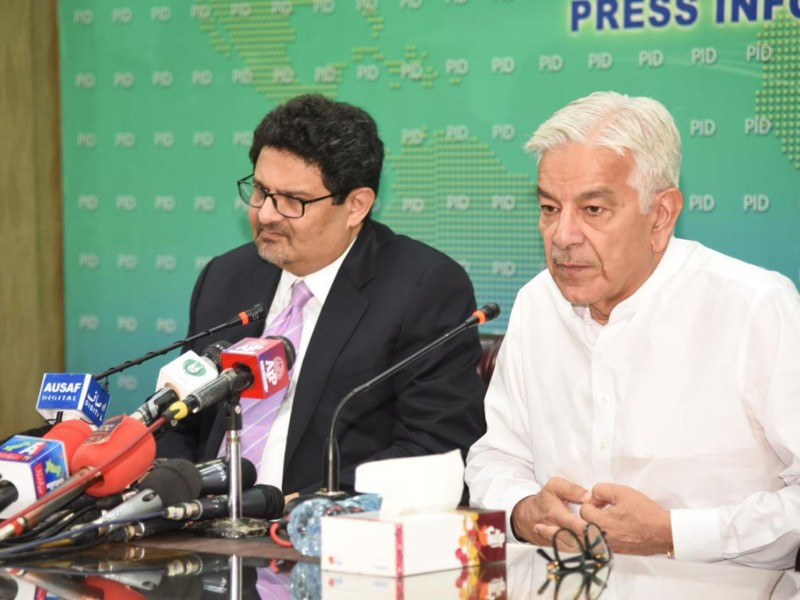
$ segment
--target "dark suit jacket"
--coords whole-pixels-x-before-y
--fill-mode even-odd
[[[463,321],[475,308],[474,292],[465,271],[446,255],[375,222],[367,221],[337,274],[308,345],[294,397],[285,455],[283,492],[316,491],[322,480],[323,449],[336,403],[352,390]],[[342,471],[341,484],[344,489],[352,488],[355,466],[368,460],[437,453],[459,448],[464,453],[485,430],[482,402],[486,387],[475,371],[481,350],[477,332],[473,328],[348,404],[341,416],[338,429]],[[220,324],[241,310],[258,302],[270,306],[282,271],[259,257],[251,242],[210,261],[198,278],[191,301],[189,334]],[[224,437],[224,409],[219,405],[186,420],[177,430],[159,439],[159,455],[204,460],[216,456]],[[265,325],[261,322],[223,332],[194,344],[198,353],[216,338],[235,342],[246,336],[259,337]]]

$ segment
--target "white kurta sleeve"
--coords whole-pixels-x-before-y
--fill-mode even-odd
[[[730,325],[743,327],[739,369],[742,398],[752,422],[755,434],[764,436],[785,467],[776,478],[774,489],[751,494],[740,504],[710,508],[673,510],[671,516],[676,559],[713,560],[727,559],[744,564],[766,568],[787,568],[792,567],[800,545],[800,296],[789,281],[781,278],[782,287],[764,294],[752,308],[745,323]]]
[[[466,479],[470,492],[470,502],[473,506],[506,510],[508,538],[514,540],[510,524],[511,510],[521,499],[539,492],[542,486],[536,481],[531,449],[531,433],[525,385],[524,358],[521,346],[520,332],[525,330],[521,322],[523,318],[521,309],[516,303],[509,320],[508,332],[498,355],[496,366],[485,400],[487,431],[471,448],[467,456]]]

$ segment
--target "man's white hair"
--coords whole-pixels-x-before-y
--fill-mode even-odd
[[[537,129],[525,146],[525,150],[538,159],[547,151],[571,143],[605,147],[623,156],[629,150],[635,162],[635,168],[629,183],[640,193],[641,210],[644,214],[650,211],[655,193],[665,188],[678,186],[681,160],[681,141],[679,132],[671,115],[659,101],[645,97],[632,97],[615,92],[609,91],[594,93],[574,101],[558,111]]]

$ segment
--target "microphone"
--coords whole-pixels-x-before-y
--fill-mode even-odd
[[[119,542],[123,543],[165,533],[168,533],[184,529],[192,523],[157,518],[145,521],[137,521],[129,523],[121,528],[111,532],[104,539],[105,542]]]
[[[83,373],[45,373],[42,380],[36,406],[36,410],[48,421],[55,419],[59,421],[65,416],[71,419],[80,419],[97,426],[103,424],[110,399],[110,395],[92,375]]]
[[[107,420],[98,430],[94,432],[75,451],[70,463],[73,474],[61,486],[46,494],[33,503],[0,524],[0,541],[23,533],[63,507],[85,491],[95,497],[107,496],[121,492],[145,473],[152,464],[155,457],[156,447],[154,438],[143,424],[123,414]]]
[[[64,445],[65,455],[69,463],[78,447],[83,444],[93,431],[92,427],[84,421],[78,420],[69,420],[56,424],[46,433],[42,437],[49,440],[55,440],[59,441]]]
[[[64,482],[68,474],[67,463],[63,446],[58,441],[19,435],[15,435],[0,446],[0,509],[0,516],[10,514],[40,497]]]
[[[228,490],[230,471],[227,461],[223,458],[218,458],[206,462],[197,464],[196,466],[202,478],[202,489],[199,496],[226,494]],[[242,470],[242,487],[245,489],[253,487],[257,478],[257,471],[255,466],[250,460],[243,458],[241,462]]]
[[[168,419],[181,420],[191,413],[196,413],[236,394],[246,398],[265,399],[288,385],[289,381],[288,373],[294,362],[295,353],[291,342],[283,337],[276,336],[267,338],[245,338],[233,345],[222,353],[222,364],[225,368],[218,378],[197,390],[180,401],[172,404],[168,410]]]
[[[221,368],[221,353],[231,344],[226,341],[220,341],[206,347],[200,357],[192,351],[186,352],[160,369],[156,387],[156,392],[143,404],[132,413],[131,417],[149,425],[158,418],[163,410],[174,402],[183,398],[216,378]]]
[[[20,587],[16,581],[4,570],[0,572],[0,599],[19,600],[23,599],[25,595],[20,595]]]
[[[126,415],[118,415],[109,420],[89,437],[76,451],[70,464],[71,469],[76,473],[83,470],[99,471],[98,480],[84,490],[92,497],[104,497],[122,492],[149,470],[154,461],[156,449],[154,437],[144,425]]]
[[[336,427],[340,414],[348,402],[357,396],[363,394],[417,360],[428,354],[436,348],[471,328],[495,318],[500,314],[500,307],[495,303],[489,303],[475,311],[462,323],[365,383],[349,392],[338,404],[332,416],[329,434],[326,444],[326,450],[324,456],[324,487],[316,494],[331,497],[340,497],[346,494],[339,489],[339,451],[336,436]]]
[[[244,338],[224,351],[222,355],[222,366],[226,369],[244,366],[249,368],[253,376],[253,384],[242,391],[241,398],[266,399],[289,384],[289,372],[294,363],[296,357],[295,350],[292,344],[287,338],[280,336],[268,336],[264,338]]]
[[[142,481],[139,487],[140,491],[136,495],[92,522],[93,525],[104,525],[98,531],[99,536],[122,527],[122,523],[110,524],[115,521],[133,521],[140,517],[161,511],[164,507],[195,499],[199,496],[202,486],[202,478],[196,466],[186,459],[172,459],[153,468]],[[85,526],[78,526],[77,529]]]
[[[96,380],[100,380],[114,374],[122,371],[130,367],[135,366],[153,358],[164,354],[179,347],[184,346],[198,340],[213,334],[224,329],[259,321],[266,318],[267,312],[263,305],[259,303],[248,309],[237,314],[237,315],[226,322],[173,343],[161,349],[150,352],[136,359],[130,360],[122,364],[95,375]]]
[[[270,520],[282,517],[285,499],[282,491],[276,487],[264,484],[260,484],[243,491],[241,508],[242,516],[246,517]],[[216,519],[228,516],[229,507],[227,495],[221,495],[210,498],[202,498],[169,506],[165,510],[165,518],[173,521]]]
[[[202,481],[202,487],[198,496],[204,496],[226,494],[228,490],[230,471],[229,464],[225,458],[217,458],[204,462],[195,464]],[[256,467],[250,460],[243,458],[241,463],[242,469],[242,487],[246,489],[251,487],[256,483],[257,475]],[[171,461],[172,459],[156,458],[154,467]]]
[[[91,433],[91,428],[86,422],[74,420],[60,423],[55,426],[42,438],[15,435],[0,446],[0,516],[7,516],[28,505],[63,483],[68,475],[68,464],[76,449]]]
[[[483,306],[475,310],[465,321],[462,326],[469,328],[477,325],[481,325],[496,318],[500,313],[500,308],[498,304],[494,303],[488,303]],[[451,333],[458,333],[458,328]]]

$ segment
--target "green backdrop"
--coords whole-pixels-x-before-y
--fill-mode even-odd
[[[677,234],[785,274],[798,284],[800,273],[800,2],[793,0],[323,0],[229,2],[61,0],[60,9],[64,192],[67,365],[69,371],[96,372],[184,336],[189,297],[196,275],[208,259],[250,239],[245,206],[237,198],[235,181],[251,171],[247,155],[253,128],[269,109],[297,94],[313,91],[363,106],[375,116],[388,152],[376,219],[442,249],[464,265],[474,282],[478,302],[497,301],[504,314],[485,330],[504,331],[516,291],[545,265],[535,203],[536,168],[521,148],[538,124],[569,100],[603,88],[658,98],[674,113],[683,137],[685,210]],[[158,369],[167,359],[159,359],[111,378],[111,413],[132,410],[153,390]]]

